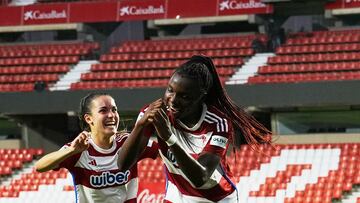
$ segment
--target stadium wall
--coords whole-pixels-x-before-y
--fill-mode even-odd
[[[360,138],[359,134],[340,134],[342,133],[332,134],[325,133],[321,134],[307,134],[287,135],[283,135],[279,136],[274,139],[275,143],[280,144],[310,144],[331,143],[360,143]]]
[[[284,84],[246,85],[238,85],[226,86],[227,91],[237,104],[245,107],[270,108],[309,107],[340,106],[351,106],[358,107],[360,104],[360,94],[356,94],[360,87],[360,81],[338,81],[336,82],[302,83]],[[43,114],[64,113],[77,111],[79,101],[84,96],[91,91],[61,91],[47,92],[16,93],[1,93],[0,106],[0,112],[6,115]],[[136,88],[132,89],[95,90],[102,92],[107,92],[114,96],[120,111],[137,111],[144,105],[162,96],[164,92],[164,88]]]

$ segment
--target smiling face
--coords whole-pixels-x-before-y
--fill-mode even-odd
[[[92,113],[86,114],[84,115],[86,121],[89,125],[93,134],[100,135],[110,136],[114,135],[117,131],[119,123],[119,115],[117,111],[117,107],[114,100],[111,96],[106,95],[102,95],[97,97],[92,100],[90,108],[91,112]]]
[[[167,107],[170,114],[172,114],[175,119],[179,119],[181,121],[185,124],[190,125],[195,125],[201,115],[204,96],[204,91],[201,89],[197,80],[175,73],[171,78],[164,96],[164,102]]]

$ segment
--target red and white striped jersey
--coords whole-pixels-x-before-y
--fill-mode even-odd
[[[166,167],[167,185],[165,199],[166,202],[180,203],[181,202],[236,202],[237,195],[236,188],[226,161],[226,153],[230,140],[232,134],[234,133],[232,124],[224,114],[214,107],[203,105],[203,109],[201,117],[197,124],[190,128],[178,120],[170,122],[170,130],[178,139],[177,143],[189,154],[196,159],[203,153],[208,152],[215,154],[221,157],[220,164],[213,173],[209,181],[200,187],[195,187],[182,171],[177,164],[175,157],[170,149],[165,142],[158,138],[161,157]],[[140,113],[139,118],[144,114],[145,109]],[[150,133],[149,127],[145,132]]]
[[[136,198],[138,190],[138,183],[137,164],[127,171],[120,171],[117,166],[118,152],[128,136],[128,134],[122,136],[118,135],[114,138],[113,146],[109,149],[103,149],[99,147],[90,139],[89,140],[90,145],[88,149],[82,152],[72,156],[63,161],[58,167],[62,167],[67,168],[73,177],[75,187],[76,199],[76,203],[90,203],[115,202],[120,203],[124,202],[129,203],[136,203]],[[150,140],[147,146],[147,148],[142,155],[141,158],[150,158],[155,159],[158,153],[158,147],[156,143]],[[70,142],[62,147],[65,148],[70,146]]]

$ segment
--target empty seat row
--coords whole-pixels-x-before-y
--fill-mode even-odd
[[[44,150],[39,148],[40,149],[34,148],[28,148],[26,149],[0,149],[0,176],[8,176],[12,174],[14,169],[15,170],[23,168],[23,164],[27,163],[31,161],[35,158],[44,154]]]
[[[147,87],[145,88],[160,87],[166,87],[168,83],[168,78],[164,79],[143,79],[121,80],[110,80],[88,81],[81,81],[76,83],[72,83],[70,88],[71,90],[90,89],[101,89],[122,88],[142,88]],[[228,77],[220,77],[221,82],[224,83],[227,78]]]
[[[35,170],[30,173],[28,173],[22,174],[21,179],[19,180],[23,180],[30,179],[32,180],[37,179],[49,179],[66,178],[68,171],[63,168],[59,171],[57,171],[51,170],[44,173],[40,173],[35,171]]]
[[[25,74],[23,75],[0,75],[0,83],[19,83],[34,82],[38,81],[51,82],[57,81],[59,79],[59,75],[57,74]]]
[[[241,48],[250,48],[251,46],[251,40],[245,40],[247,41],[235,42],[230,42],[210,43],[212,42],[206,43],[201,42],[191,43],[185,43],[177,44],[179,43],[169,44],[161,44],[137,45],[124,45],[116,47],[113,47],[110,52],[111,53],[126,53],[149,52],[159,52],[166,51],[189,50],[198,50],[221,49],[229,49],[234,48],[232,49]]]
[[[9,167],[12,169],[10,170],[17,169],[21,169],[23,165],[23,162],[20,160],[0,160],[0,167]]]
[[[1,84],[0,82],[0,92],[30,92],[34,90],[34,84],[33,82],[29,82],[27,83],[13,83]]]
[[[262,41],[266,41],[266,35],[260,34],[258,35],[246,35],[230,36],[208,37],[200,38],[196,38],[174,39],[153,40],[137,41],[128,41],[123,43],[122,45],[125,46],[151,46],[156,45],[160,46],[169,45],[169,46],[181,44],[195,44],[208,43],[212,44],[231,43],[241,43],[245,41],[250,41],[253,39],[257,38],[261,40]]]
[[[8,176],[12,174],[12,168],[8,166],[3,166],[5,167],[0,167],[0,177],[4,176]]]
[[[360,41],[360,35],[347,35],[343,34],[345,35],[329,36],[323,36],[315,37],[317,36],[311,37],[305,37],[291,38],[287,39],[286,44],[287,45],[295,45],[314,44],[323,44],[342,43],[359,43]]]
[[[268,64],[275,64],[290,63],[288,64],[295,63],[304,63],[325,62],[346,61],[356,61],[360,60],[360,52],[342,52],[340,53],[328,53],[308,54],[287,55],[280,55],[268,58]]]
[[[93,64],[91,67],[91,71],[99,71],[120,70],[124,70],[145,69],[163,69],[176,68],[180,66],[181,64],[185,62],[185,60],[150,60],[148,61],[143,61],[123,62],[107,63]],[[213,61],[216,67],[223,66],[241,66],[244,62],[242,58],[236,57],[231,57],[227,58],[214,58],[214,60]]]
[[[44,149],[40,148],[18,148],[14,149],[10,148],[11,149],[6,149],[0,148],[0,156],[8,154],[8,155],[15,154],[30,154],[34,156],[40,156],[44,154]]]
[[[167,85],[168,81],[168,79],[154,79],[150,80],[113,80],[105,81],[107,80],[101,81],[83,81],[71,84],[71,90],[90,89],[101,89],[122,88],[143,87],[163,87]]]
[[[162,60],[167,59],[165,60],[174,59],[187,59],[196,54],[203,54],[207,56],[216,58],[219,57],[243,57],[252,55],[255,53],[253,49],[226,49],[222,50],[215,50],[193,51],[188,51],[166,52],[156,52],[138,53],[134,53],[112,54],[105,54],[100,57],[100,61],[104,62],[119,61],[126,61],[147,60]]]
[[[360,61],[352,61],[348,62],[343,62],[321,63],[308,63],[292,64],[272,65],[268,65],[259,67],[258,72],[258,74],[285,73],[292,73],[313,72],[320,72],[339,71],[343,71],[360,70]]]
[[[279,47],[276,51],[276,54],[290,54],[307,53],[311,53],[330,52],[343,52],[348,51],[348,52],[352,51],[356,51],[360,50],[360,43],[349,43],[345,44],[328,44],[312,45],[308,45],[288,46],[283,46]]]
[[[317,73],[312,73],[290,74],[281,74],[263,75],[259,75],[248,78],[248,82],[250,84],[265,83],[280,83],[297,82],[326,81],[333,80],[331,81],[338,80],[359,80],[360,78],[360,71],[349,71],[349,72]]]
[[[315,36],[330,36],[347,35],[360,35],[360,30],[356,29],[352,30],[351,29],[349,30],[338,30],[322,31],[314,31],[311,33]]]
[[[170,78],[173,72],[173,70],[169,69],[164,69],[162,70],[155,70],[135,71],[112,71],[108,72],[108,71],[86,73],[81,75],[81,80],[85,81],[88,80],[104,80],[125,79],[135,79],[144,78],[142,79],[151,78]]]
[[[16,66],[10,67],[12,66],[6,67],[0,67],[0,75],[11,74],[20,74],[39,73],[65,73],[69,71],[70,69],[68,65],[46,65],[42,66]]]
[[[326,37],[345,36],[351,36],[358,35],[360,34],[360,30],[356,29],[354,30],[341,30],[323,31],[304,32],[290,33],[288,35],[288,37],[291,38],[312,37]]]
[[[24,154],[18,153],[20,154],[0,154],[0,161],[7,161],[11,160],[16,161],[14,160],[19,160],[23,162],[28,162],[32,160],[33,159],[33,155],[29,153],[28,154]]]
[[[2,50],[0,52],[0,58],[5,58],[12,57],[10,58],[23,57],[42,56],[56,56],[75,55],[86,55],[90,53],[91,51],[90,49],[80,48],[62,48],[60,49],[48,49],[28,50],[20,51],[6,50],[8,51]]]
[[[23,65],[35,65],[54,64],[74,64],[78,62],[79,60],[79,56],[71,56],[53,57],[50,56],[46,57],[38,57],[18,58],[12,58],[0,59],[0,66],[4,66]]]
[[[81,80],[85,81],[88,80],[105,80],[124,79],[137,79],[144,78],[142,79],[151,78],[170,78],[174,71],[173,69],[162,69],[158,70],[154,69],[156,70],[147,70],[119,71],[107,71],[95,72],[85,73],[81,75]],[[219,75],[224,76],[228,76],[234,73],[234,69],[230,68],[217,68],[217,71]],[[1,75],[0,77],[0,82],[1,80]]]

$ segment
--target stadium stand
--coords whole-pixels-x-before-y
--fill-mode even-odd
[[[58,81],[61,75],[69,71],[72,65],[77,63],[81,58],[91,54],[94,49],[98,49],[99,47],[98,43],[88,43],[70,42],[72,43],[42,44],[33,44],[29,45],[25,44],[19,45],[6,45],[0,46],[0,91],[4,92],[13,91],[33,91],[35,82],[41,81],[47,84],[47,87],[51,87],[56,81]]]
[[[185,59],[190,57],[195,54],[204,54],[212,57],[223,82],[235,72],[235,68],[240,67],[246,59],[252,56],[255,52],[251,46],[251,41],[257,36],[253,35],[246,35],[244,36],[218,37],[206,38],[158,40],[137,41],[127,42],[111,48],[109,52],[100,56],[100,63],[91,65],[91,72],[82,74],[80,82],[71,84],[71,90],[86,89],[91,89],[141,87],[152,87],[165,86],[174,69],[180,65]],[[261,40],[265,40],[266,36],[264,34]]]
[[[360,36],[359,30],[350,30],[348,31],[327,31],[307,33],[300,33],[289,35],[285,44],[279,47],[276,51],[276,56],[268,58],[268,65],[259,67],[258,71],[258,75],[249,78],[248,84],[269,83],[278,83],[309,82],[315,82],[333,80],[356,80],[360,79],[360,73],[358,67],[360,56],[358,53],[359,48]]]
[[[360,153],[360,144],[352,143],[345,143],[341,144],[286,144],[271,146],[260,146],[261,154],[245,144],[235,151],[230,152],[228,156],[228,163],[236,181],[237,186],[241,189],[239,193],[240,202],[295,203],[329,203],[338,201],[353,200],[360,198],[360,192],[357,192],[360,181],[359,159]],[[10,176],[9,184],[0,188],[0,202],[19,202],[29,199],[39,202],[48,202],[50,197],[46,192],[56,190],[59,199],[57,202],[70,201],[74,194],[70,176],[65,169],[43,173],[39,173],[29,170]],[[140,162],[138,170],[141,189],[150,185],[161,195],[165,188],[164,168],[159,157],[155,160],[146,159]],[[20,150],[20,154],[33,154],[27,150]],[[42,152],[35,152],[37,156]],[[142,195],[141,198],[149,198]]]

